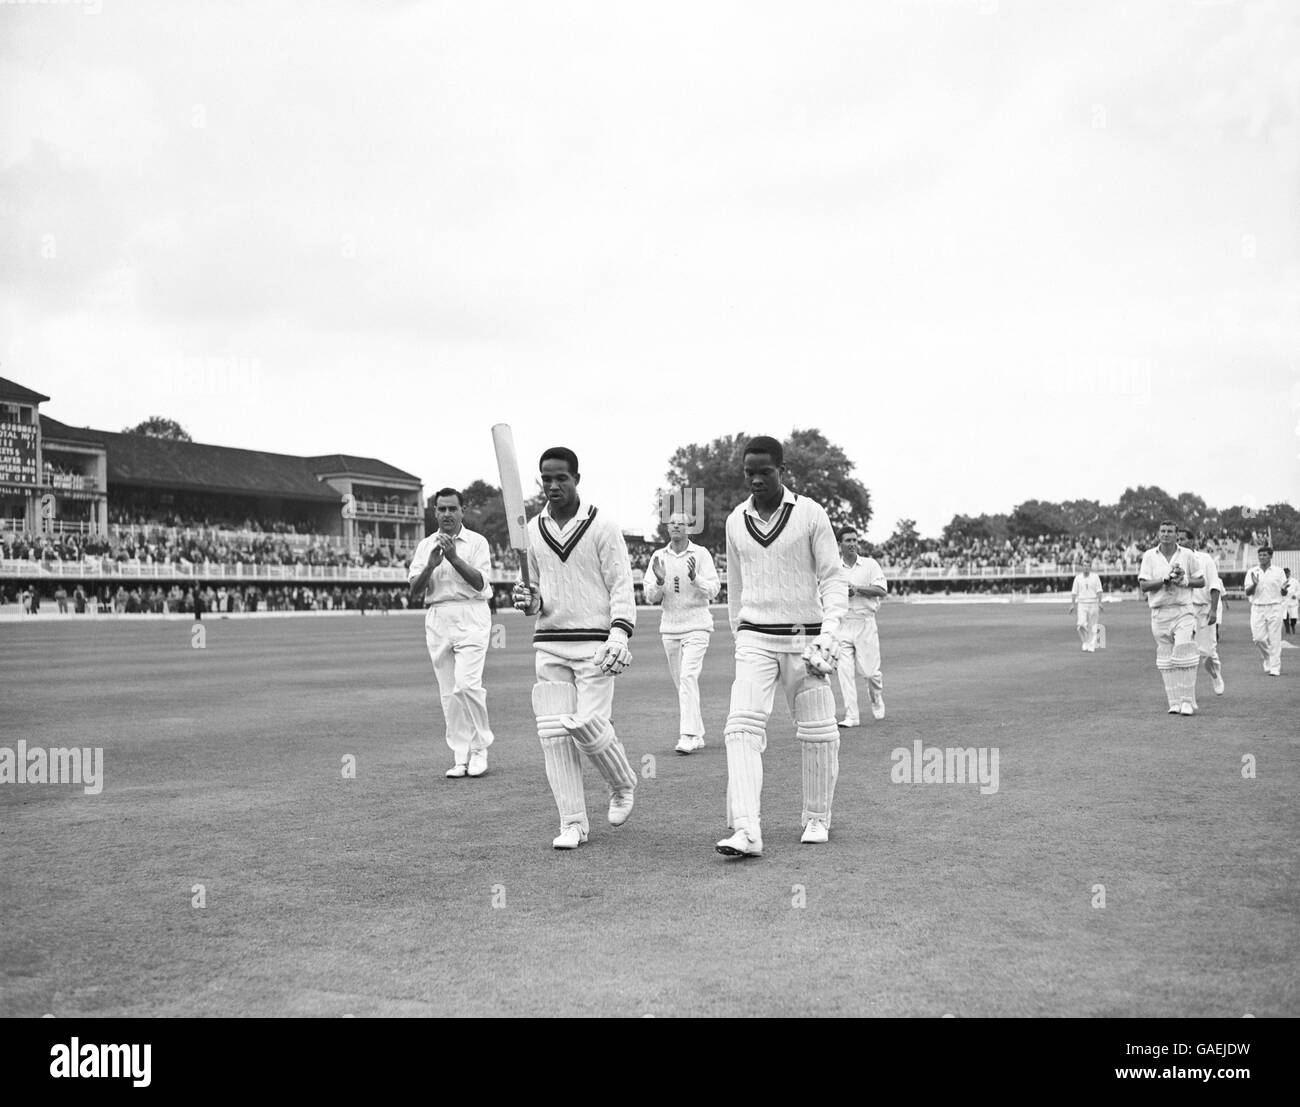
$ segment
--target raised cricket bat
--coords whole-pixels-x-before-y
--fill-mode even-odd
[[[500,423],[491,427],[502,491],[510,544],[519,554],[521,578],[526,585],[530,584],[528,557],[527,523],[522,486],[512,429],[509,424]]]

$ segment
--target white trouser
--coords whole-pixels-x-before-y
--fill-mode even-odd
[[[664,636],[663,642],[671,675],[678,692],[680,719],[679,736],[704,737],[705,731],[700,709],[699,681],[703,660],[709,644],[710,636],[709,631],[693,631],[678,635]]]
[[[846,722],[860,719],[855,673],[860,672],[868,682],[870,695],[873,701],[884,691],[877,623],[874,614],[869,613],[864,617],[850,615],[842,621],[838,634],[840,653],[837,670],[838,681],[845,708]]]
[[[1208,622],[1210,610],[1210,604],[1197,604],[1195,608],[1196,620],[1196,637],[1199,653],[1204,662],[1206,670],[1212,674],[1216,673],[1219,660],[1217,651],[1218,623],[1212,624]]]
[[[1084,644],[1090,644],[1095,640],[1099,619],[1101,606],[1099,601],[1080,601],[1077,606],[1077,615],[1076,626],[1080,633],[1080,637]]]
[[[1280,670],[1281,658],[1281,627],[1283,604],[1252,604],[1250,621],[1252,638],[1260,653],[1265,671]]]
[[[491,630],[491,614],[485,601],[432,605],[426,612],[426,643],[434,668],[446,724],[446,742],[453,752],[457,764],[466,764],[472,750],[486,750],[495,739],[489,725],[485,691],[482,676]]]

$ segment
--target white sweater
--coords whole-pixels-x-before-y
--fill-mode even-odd
[[[575,518],[561,531],[550,517],[549,506],[527,523],[531,575],[540,592],[542,603],[534,634],[534,646],[570,659],[590,658],[597,644],[605,642],[612,628],[620,628],[631,638],[636,618],[631,566],[622,532],[614,522],[591,505],[581,505]]]
[[[684,551],[677,555],[669,545],[655,552],[643,582],[645,598],[648,604],[662,603],[663,612],[660,630],[663,636],[681,635],[695,631],[713,631],[713,620],[708,604],[718,595],[721,586],[713,560],[707,549],[689,541]],[[665,572],[665,585],[659,585],[652,569],[657,558]],[[692,556],[696,561],[695,580],[690,579],[687,561]]]
[[[824,507],[787,489],[782,504],[766,524],[754,510],[752,497],[735,508],[726,522],[728,603],[730,621],[737,647],[752,646],[775,652],[799,652],[820,633],[835,635],[848,607],[846,576],[832,528]]]

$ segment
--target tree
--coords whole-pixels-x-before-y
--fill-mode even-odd
[[[916,527],[916,520],[903,518],[896,521],[894,533],[888,541],[892,545],[906,551],[914,547],[918,542],[920,537]]]
[[[837,529],[851,525],[864,533],[872,514],[869,490],[851,475],[855,467],[842,448],[832,443],[818,429],[794,430],[783,444],[788,486],[799,493],[808,496],[825,508],[832,524]]]
[[[1271,534],[1271,540],[1276,549],[1300,549],[1300,511],[1284,502],[1266,506],[1255,521],[1255,529],[1263,535]]]
[[[506,547],[509,542],[507,523],[501,489],[480,479],[475,481],[461,492],[464,506],[464,526],[483,535],[493,547]]]
[[[1203,498],[1193,493],[1183,492],[1177,496],[1177,521],[1195,532],[1201,531],[1205,526],[1210,513]]]
[[[942,536],[946,543],[963,546],[970,542],[977,541],[1003,542],[1008,536],[1008,516],[1004,514],[971,516],[957,514],[943,530]]]
[[[1015,507],[1010,516],[1008,525],[1011,534],[1024,538],[1036,538],[1040,536],[1058,536],[1068,533],[1071,528],[1060,505],[1046,501],[1030,500]]]
[[[697,523],[702,529],[691,539],[715,551],[725,547],[725,521],[732,509],[750,495],[743,474],[743,449],[751,436],[742,432],[713,439],[710,443],[680,446],[669,460],[670,467],[665,476],[667,487],[659,490],[654,507],[661,514],[660,535],[666,541],[664,505],[670,505],[691,513],[699,506]],[[818,429],[794,430],[783,443],[787,487],[822,504],[835,527],[853,525],[864,531],[872,515],[869,490],[851,475],[855,465],[839,446],[830,442]]]
[[[1139,486],[1135,488],[1127,488],[1120,497],[1117,506],[1121,523],[1129,535],[1135,539],[1154,538],[1162,521],[1166,519],[1179,522],[1179,506],[1175,499],[1158,486]]]
[[[121,433],[150,437],[174,441],[192,442],[191,435],[177,422],[169,418],[160,416],[152,416],[133,427],[124,427]]]

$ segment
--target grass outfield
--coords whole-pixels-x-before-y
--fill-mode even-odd
[[[723,833],[726,764],[721,739],[732,667],[729,634],[717,633],[701,682],[709,745],[689,758],[673,754],[677,713],[653,613],[643,611],[635,666],[619,679],[614,718],[635,765],[656,759],[625,828],[607,827],[604,789],[588,769],[591,842],[568,854],[549,848],[558,826],[531,717],[532,651],[522,618],[499,615],[507,643],[490,652],[486,678],[496,739],[487,776],[453,781],[420,620],[410,616],[207,621],[205,649],[193,649],[188,621],[32,622],[0,626],[5,705],[0,746],[103,746],[106,781],[98,797],[70,785],[0,785],[0,1015],[624,1015],[1293,1016],[1300,1014],[1297,725],[1300,655],[1286,650],[1282,680],[1262,674],[1239,603],[1220,647],[1229,689],[1217,699],[1201,679],[1202,716],[1167,716],[1144,607],[1128,603],[1107,610],[1109,649],[1083,655],[1064,607],[886,605],[881,619],[888,718],[844,733],[831,843],[799,845],[799,753],[784,706],[778,706],[765,763],[764,858],[729,862],[712,849]],[[918,740],[940,746],[997,747],[1001,786],[892,784],[890,751]],[[1257,758],[1257,779],[1242,779],[1243,754]],[[343,780],[342,758],[356,756],[357,778]],[[206,907],[191,906],[194,884],[205,885]],[[1093,907],[1094,885],[1105,884],[1105,908]]]

